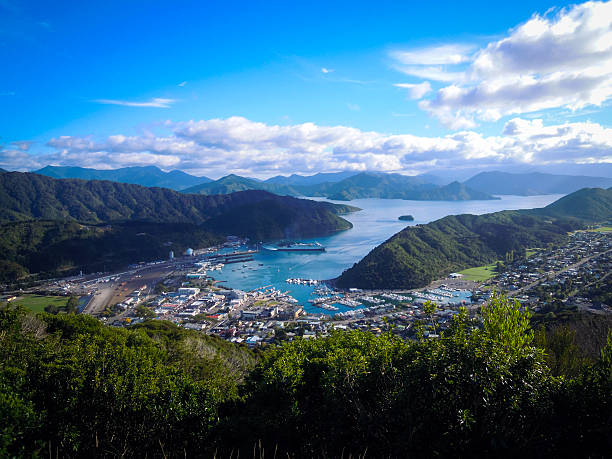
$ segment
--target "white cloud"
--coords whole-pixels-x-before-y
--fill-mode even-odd
[[[361,108],[358,104],[348,103],[347,106],[348,109],[352,111],[360,111],[361,109]]]
[[[148,101],[137,102],[133,101],[127,101],[107,99],[101,99],[95,100],[95,102],[103,104],[119,105],[123,106],[136,107],[147,107],[168,108],[177,101],[173,99],[163,98],[154,98]]]
[[[0,168],[8,170],[13,170],[26,171],[42,167],[38,157],[27,153],[27,152],[20,149],[8,148],[3,150],[0,146]]]
[[[201,175],[220,176],[231,172],[264,177],[281,173],[308,173],[339,170],[373,170],[412,173],[438,169],[473,167],[485,168],[519,164],[540,165],[559,163],[573,164],[580,163],[612,162],[612,130],[595,123],[568,123],[546,126],[541,119],[530,120],[518,118],[508,121],[499,136],[485,136],[477,132],[466,130],[439,137],[424,137],[405,134],[393,135],[341,126],[320,126],[310,123],[281,126],[255,122],[242,117],[170,123],[164,127],[173,130],[170,135],[158,136],[150,133],[138,136],[115,135],[99,140],[89,137],[64,136],[51,139],[47,145],[51,152],[38,154],[10,146],[0,152],[0,167],[11,169],[28,169],[41,167],[47,164],[105,168],[153,164],[165,169],[174,168]]]
[[[410,97],[412,99],[420,99],[428,93],[431,92],[431,86],[429,82],[425,80],[425,82],[418,84],[399,83],[394,85],[394,86],[410,90],[409,91]]]
[[[330,69],[323,67],[322,66],[321,71],[322,73],[326,74],[334,72],[334,70],[332,69]]]
[[[28,151],[34,142],[29,140],[26,140],[22,141],[12,141],[10,145],[15,147],[23,151]]]
[[[447,82],[460,81],[464,79],[464,74],[461,72],[447,70],[443,67],[425,66],[427,67],[415,66],[396,66],[396,69],[407,75],[430,80],[442,82]]]
[[[186,81],[184,81],[178,84],[179,87],[183,87],[187,85],[189,83]]]
[[[531,19],[508,32],[506,37],[492,42],[471,55],[460,50],[454,53],[452,47],[446,53],[444,47],[431,48],[394,53],[398,70],[410,75],[451,84],[438,90],[433,98],[420,102],[420,107],[439,119],[444,124],[454,129],[472,128],[480,121],[496,121],[503,117],[556,108],[564,108],[574,111],[589,106],[600,106],[612,97],[612,2],[591,2],[569,7],[549,16],[534,15]]]
[[[391,56],[400,63],[406,65],[434,65],[459,64],[469,60],[470,52],[474,50],[474,46],[470,45],[456,44],[452,44],[418,49],[407,51],[392,51]]]

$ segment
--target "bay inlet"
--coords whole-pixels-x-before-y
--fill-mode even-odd
[[[299,242],[319,242],[326,248],[325,252],[276,252],[263,250],[253,255],[253,261],[225,265],[222,270],[213,274],[214,278],[229,287],[246,291],[269,285],[282,291],[287,291],[303,305],[307,312],[322,312],[321,309],[311,306],[308,301],[315,287],[307,285],[291,284],[286,283],[287,278],[300,278],[324,280],[335,278],[366,255],[375,247],[405,227],[428,223],[449,215],[464,214],[482,214],[500,211],[543,207],[559,199],[562,195],[521,196],[501,196],[501,200],[465,201],[414,201],[394,199],[361,199],[350,201],[350,205],[358,207],[363,210],[342,216],[353,224],[353,228],[330,235],[313,239],[304,239]],[[399,221],[398,217],[407,214],[414,215],[414,221]],[[339,313],[350,308],[340,306]],[[326,200],[319,198],[308,198],[316,200]],[[345,204],[347,202],[329,201]]]

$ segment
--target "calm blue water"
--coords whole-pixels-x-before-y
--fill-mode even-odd
[[[353,229],[340,232],[329,236],[306,240],[308,243],[315,240],[326,246],[326,252],[320,253],[271,252],[262,251],[255,255],[254,261],[226,265],[221,272],[216,272],[212,275],[218,280],[226,281],[226,285],[240,290],[250,290],[260,287],[270,285],[283,291],[288,291],[310,312],[323,312],[318,308],[313,308],[307,302],[314,287],[288,284],[284,280],[293,277],[318,279],[322,280],[335,278],[366,255],[375,247],[407,226],[427,223],[449,215],[466,213],[473,214],[481,214],[505,210],[543,207],[559,199],[563,195],[544,195],[540,196],[504,196],[499,200],[475,201],[414,201],[390,199],[362,199],[350,201],[349,204],[363,209],[343,217],[353,224]],[[398,217],[407,214],[413,215],[415,220],[411,222],[398,221]],[[350,309],[340,306],[340,312]]]

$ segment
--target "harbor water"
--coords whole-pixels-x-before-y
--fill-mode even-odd
[[[326,311],[311,305],[308,301],[316,286],[285,283],[287,278],[297,278],[323,280],[335,278],[362,258],[374,248],[405,227],[428,223],[448,215],[463,214],[481,214],[505,210],[545,207],[563,195],[542,195],[538,196],[502,196],[500,200],[472,201],[413,201],[393,199],[360,199],[347,203],[363,210],[342,216],[353,224],[353,229],[314,239],[303,240],[299,242],[319,242],[326,248],[325,252],[286,252],[262,250],[253,255],[252,261],[227,264],[221,270],[210,273],[215,279],[232,288],[248,291],[265,286],[273,287],[283,291],[287,291],[302,304],[307,312],[332,314],[345,311],[352,308],[336,304],[338,311]],[[401,221],[397,217],[408,214],[415,216],[413,222]]]

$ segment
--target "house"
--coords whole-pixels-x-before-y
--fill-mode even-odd
[[[184,325],[184,328],[187,329],[201,331],[205,329],[206,328],[206,324],[204,323],[188,323]]]
[[[190,297],[190,298],[195,296],[200,293],[200,289],[198,288],[181,287],[177,290],[178,295],[182,296],[184,295]]]

